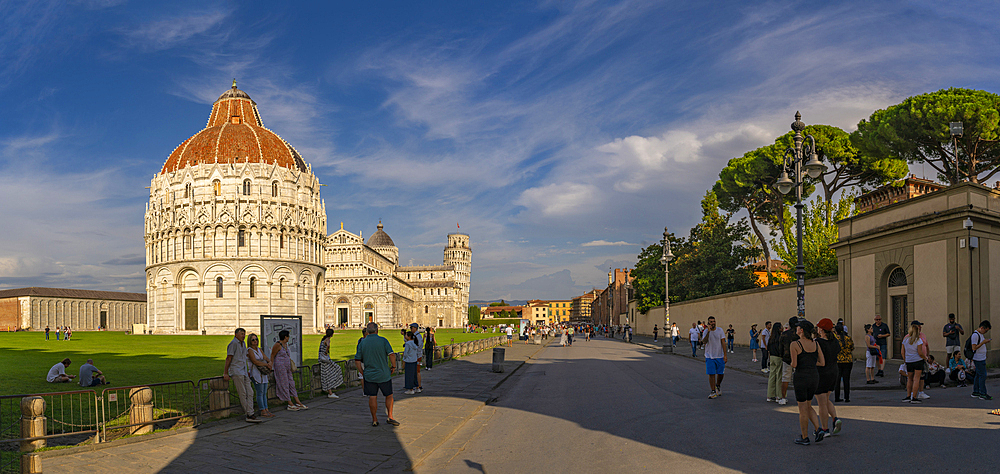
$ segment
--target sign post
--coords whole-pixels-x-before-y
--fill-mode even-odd
[[[279,340],[278,336],[281,330],[288,330],[290,334],[290,339],[288,343],[288,349],[292,360],[296,367],[302,367],[302,316],[267,315],[260,315],[260,323],[262,347],[264,351],[270,351],[274,344]]]

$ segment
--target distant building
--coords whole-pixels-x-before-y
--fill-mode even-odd
[[[902,201],[944,189],[946,185],[939,184],[927,179],[917,178],[913,175],[899,182],[882,186],[870,192],[860,195],[855,201],[856,209],[858,214],[864,213]]]
[[[770,268],[774,284],[778,284],[779,280],[784,281],[788,281],[788,275],[785,270],[785,265],[782,260],[772,259],[770,261]],[[768,281],[767,272],[764,268],[764,259],[751,264],[752,267],[756,267],[760,269],[753,272],[756,278],[758,286],[763,287],[768,286]]]
[[[615,269],[608,274],[609,280],[608,288],[597,291],[596,297],[591,304],[591,319],[595,324],[624,325],[635,319],[634,309],[630,308],[629,302],[633,299],[633,289],[631,285],[632,279],[629,269]]]
[[[534,325],[541,325],[548,324],[549,320],[548,311],[549,313],[549,302],[541,300],[529,300],[526,305],[527,310],[525,317],[527,319]]]
[[[509,318],[520,319],[524,318],[525,306],[490,306],[481,311],[481,319],[505,319]]]
[[[570,322],[591,322],[591,305],[597,296],[597,290],[595,289],[580,296],[573,298],[570,310]]]
[[[0,330],[43,330],[48,325],[53,331],[57,327],[68,326],[76,330],[96,330],[100,327],[110,330],[131,330],[133,324],[146,324],[146,294],[106,291],[31,287],[0,291]]]
[[[570,321],[570,313],[572,301],[570,300],[551,300],[548,302],[549,314],[549,320],[551,324],[556,324]]]

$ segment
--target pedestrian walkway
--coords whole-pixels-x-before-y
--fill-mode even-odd
[[[338,392],[340,399],[317,398],[305,401],[309,410],[294,412],[271,408],[278,416],[256,425],[246,424],[241,416],[192,428],[93,445],[42,452],[44,472],[77,473],[112,472],[243,472],[251,467],[255,471],[275,473],[313,471],[338,472],[400,471],[411,469],[481,409],[490,398],[493,389],[545,346],[515,344],[505,350],[504,373],[492,373],[492,349],[437,365],[432,370],[423,372],[424,393],[414,395],[402,395],[402,376],[394,379],[395,404],[394,416],[402,425],[395,428],[385,423],[383,399],[379,397],[381,426],[371,427],[367,401],[358,388]]]
[[[881,390],[904,389],[899,380],[898,371],[899,366],[902,362],[898,360],[890,360],[885,363],[885,377],[878,377],[879,384],[866,384],[864,360],[859,360],[854,362],[851,376],[851,390]],[[760,361],[752,362],[752,353],[748,346],[734,345],[734,354],[728,354],[726,368],[760,376],[767,378],[767,374],[761,371]],[[652,336],[634,335],[632,343],[641,345],[658,350],[662,350],[664,346],[670,344],[670,338],[662,338],[654,343]],[[680,339],[672,354],[691,358],[690,342],[686,339]],[[1000,372],[994,370],[988,378],[1000,378]],[[704,359],[704,351],[699,348],[697,358]],[[971,394],[971,380],[968,390]],[[622,341],[621,336],[618,336],[617,340]],[[936,386],[930,390],[938,390]],[[757,351],[760,358],[761,351]],[[949,387],[945,390],[953,388]]]

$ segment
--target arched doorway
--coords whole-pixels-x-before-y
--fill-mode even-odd
[[[901,347],[902,341],[909,329],[908,306],[907,296],[908,292],[906,272],[901,268],[897,267],[889,274],[887,285],[887,293],[893,343],[892,350],[892,357],[900,360],[902,352]]]
[[[341,297],[338,301],[336,306],[337,310],[337,325],[344,327],[348,324],[349,316],[349,302],[347,298]]]
[[[374,322],[374,307],[373,303],[364,303],[364,317],[366,323],[370,322]]]

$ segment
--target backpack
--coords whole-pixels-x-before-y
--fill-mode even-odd
[[[975,332],[969,338],[968,337],[964,346],[964,356],[968,361],[972,361],[975,353],[972,348],[972,344],[971,340],[974,335],[979,333]]]

